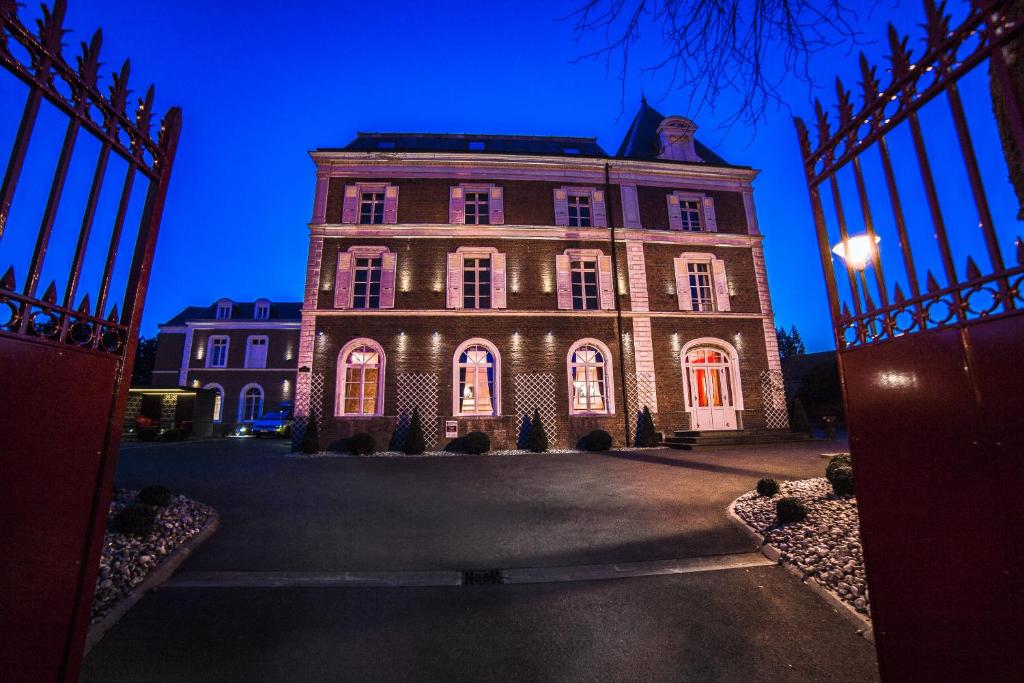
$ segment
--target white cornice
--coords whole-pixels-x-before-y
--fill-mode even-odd
[[[304,317],[368,317],[372,318],[413,317],[433,317],[438,319],[439,324],[454,317],[507,318],[616,318],[616,312],[605,310],[589,310],[585,311],[552,309],[533,310],[511,309],[315,309],[302,312]],[[765,317],[760,313],[672,311],[624,311],[620,314],[627,318],[675,318],[708,319],[749,319],[760,320]]]
[[[238,321],[226,322],[222,320],[195,320],[186,322],[182,325],[172,325],[162,324],[157,326],[161,333],[186,333],[191,329],[231,330],[235,329],[252,330],[264,330],[299,329],[301,320],[273,321]]]

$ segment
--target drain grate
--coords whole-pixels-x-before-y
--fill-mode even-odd
[[[462,572],[462,585],[466,586],[477,585],[499,585],[505,583],[505,578],[501,570],[468,570]]]

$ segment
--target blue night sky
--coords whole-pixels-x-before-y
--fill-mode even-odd
[[[679,92],[665,93],[665,79],[632,72],[622,113],[619,82],[606,76],[603,62],[571,63],[599,43],[574,43],[571,22],[557,20],[573,10],[575,2],[466,3],[154,2],[71,0],[66,22],[69,59],[98,25],[104,28],[104,82],[126,56],[132,59],[133,100],[156,82],[158,114],[175,104],[184,109],[184,127],[157,252],[143,326],[146,335],[186,305],[207,304],[216,298],[294,300],[301,299],[314,178],[308,149],[345,145],[357,131],[422,131],[594,136],[613,153],[634,115],[642,89],[661,113],[688,115],[695,111]],[[754,132],[737,127],[727,133],[714,128],[731,113],[732,96],[697,113],[698,137],[729,161],[762,169],[754,187],[778,324],[798,326],[810,351],[832,348],[824,287],[790,111],[776,111]],[[64,128],[60,116],[44,111],[0,250],[0,269],[13,262],[21,283]],[[968,250],[986,270],[965,176],[960,168],[948,112],[923,117],[951,233],[958,236],[957,266],[962,270]],[[1018,225],[991,114],[984,76],[977,71],[961,85],[1006,257]],[[90,141],[77,150],[42,287],[55,277],[61,292],[98,145]],[[81,291],[94,293],[122,173],[117,169],[105,188]],[[911,188],[904,200],[912,232],[930,231],[907,141],[895,134],[891,142],[898,172]],[[892,20],[918,44],[921,10],[918,2],[882,3],[863,27],[867,38],[882,41],[885,21]],[[6,76],[0,79],[0,159],[6,159],[24,99],[25,87]],[[859,80],[855,56],[837,50],[814,59],[825,103],[835,102],[830,78],[838,72],[855,92]],[[889,206],[882,201],[875,209],[889,283],[900,279]],[[794,80],[784,92],[795,113],[810,115],[807,87]],[[659,40],[650,30],[634,54],[638,66],[655,60]],[[881,177],[874,153],[864,170],[876,190]],[[864,48],[882,68],[883,44],[877,42]],[[922,249],[917,255],[922,267],[935,267],[934,254]],[[855,214],[856,196],[844,194],[848,214]],[[34,5],[22,10],[23,19],[39,16]],[[127,258],[117,268],[123,282]]]

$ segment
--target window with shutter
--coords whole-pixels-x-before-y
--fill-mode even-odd
[[[454,186],[450,188],[449,217],[450,223],[455,224],[461,224],[465,223],[464,189],[460,186]]]
[[[344,191],[342,218],[342,222],[346,224],[354,224],[358,222],[359,216],[359,187],[356,185],[346,185]]]
[[[507,307],[506,273],[506,254],[494,252],[491,257],[492,273],[492,307],[498,309],[503,309]]]
[[[463,278],[463,255],[457,252],[447,254],[447,284],[446,307],[452,309],[457,309],[462,308],[463,302],[463,294],[462,290]]]
[[[569,226],[568,195],[564,189],[559,188],[554,191],[554,202],[555,224],[559,226]]]
[[[571,310],[573,307],[571,269],[571,263],[568,254],[560,254],[556,256],[556,281],[557,303],[559,309],[564,310]]]
[[[675,276],[680,310],[701,312],[730,311],[731,305],[724,261],[709,253],[700,253],[692,252],[683,255],[675,259]]]
[[[615,297],[613,277],[613,266],[611,257],[603,254],[597,258],[600,292],[600,308],[606,310],[614,309],[615,305]]]
[[[398,186],[389,185],[385,188],[384,197],[383,222],[386,224],[397,224],[397,210],[399,190]]]
[[[714,205],[714,200],[710,197],[704,196],[702,199],[702,205],[705,230],[709,232],[717,232],[717,222]]]
[[[340,252],[338,256],[335,281],[334,294],[334,308],[345,309],[351,307],[351,287],[353,258],[351,253],[347,252]]]
[[[592,225],[596,227],[608,227],[606,200],[605,195],[603,191],[594,191],[592,195],[593,217]]]
[[[381,255],[381,285],[379,307],[383,309],[389,309],[394,308],[395,302],[396,269],[397,265],[397,254],[388,250]]]
[[[489,205],[490,215],[490,223],[494,225],[500,225],[504,224],[503,196],[503,189],[500,187],[490,187],[490,201]]]

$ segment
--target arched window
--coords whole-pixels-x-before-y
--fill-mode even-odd
[[[250,384],[243,387],[240,395],[239,416],[239,421],[242,422],[254,421],[260,418],[263,413],[264,392],[261,386],[257,384]]]
[[[500,356],[493,344],[483,339],[472,339],[463,343],[455,352],[453,366],[453,411],[455,416],[488,416],[500,414]]]
[[[224,390],[219,384],[211,383],[204,386],[203,389],[212,390],[216,392],[214,399],[213,414],[212,418],[214,422],[221,422],[222,418]]]
[[[570,406],[570,414],[610,414],[614,412],[614,401],[612,387],[611,357],[607,346],[594,339],[584,339],[577,342],[570,348],[567,358]]]
[[[385,356],[380,345],[370,339],[355,339],[344,346],[339,356],[338,387],[336,403],[336,415],[383,415],[383,388]]]

